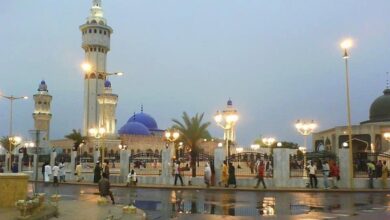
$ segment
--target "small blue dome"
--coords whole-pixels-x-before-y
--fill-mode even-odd
[[[146,126],[141,123],[135,122],[127,122],[126,124],[119,129],[118,133],[121,135],[149,135],[151,134],[149,130]]]
[[[39,86],[38,91],[48,91],[47,88],[47,86],[44,80],[42,80]]]
[[[232,102],[230,98],[227,102],[228,107],[229,106],[232,106]]]
[[[108,80],[106,80],[104,84],[105,88],[111,88],[111,82]]]
[[[145,113],[141,112],[134,115],[128,120],[128,124],[130,122],[136,122],[140,123],[144,125],[150,130],[157,130],[158,128],[157,124],[154,118],[149,115]]]

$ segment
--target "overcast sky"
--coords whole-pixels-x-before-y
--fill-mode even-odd
[[[351,50],[350,71],[352,122],[357,124],[368,119],[370,105],[376,97],[380,96],[386,85],[386,72],[390,71],[389,63],[390,51],[390,0],[369,1],[359,0],[275,0],[271,1],[249,0],[137,0],[103,0],[103,7],[107,21],[114,31],[111,40],[111,50],[108,55],[108,71],[124,71],[126,76],[111,79],[114,92],[120,96],[117,110],[118,130],[143,103],[145,112],[153,116],[162,130],[171,124],[171,119],[180,117],[183,111],[193,114],[204,111],[206,120],[213,121],[210,130],[213,136],[222,137],[222,131],[214,124],[212,117],[216,111],[224,108],[229,96],[241,115],[237,127],[237,138],[240,145],[248,145],[259,136],[273,136],[278,139],[303,143],[303,138],[296,131],[293,125],[296,119],[313,119],[319,123],[319,130],[346,124],[345,84],[344,65],[339,44],[344,37],[354,37],[356,46]],[[84,56],[79,28],[88,15],[92,0],[28,0],[2,0],[0,10],[0,19],[2,23],[0,34],[1,45],[0,54],[0,91],[7,95],[27,95],[31,97],[28,101],[18,100],[14,106],[14,132],[26,136],[28,130],[33,128],[33,95],[42,79],[46,80],[50,93],[53,97],[52,107],[51,138],[62,138],[74,128],[82,128],[83,102],[83,77],[80,66]],[[9,111],[9,101],[0,99],[0,136],[8,135]]]

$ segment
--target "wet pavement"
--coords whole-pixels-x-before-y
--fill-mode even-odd
[[[262,217],[277,219],[365,219],[369,218],[376,219],[390,219],[390,193],[382,192],[365,192],[361,193],[353,192],[281,192],[253,191],[226,191],[207,189],[203,190],[179,189],[144,189],[140,188],[136,189],[116,187],[112,189],[117,203],[122,204],[128,204],[133,201],[137,207],[144,210],[147,213],[148,219],[214,219],[258,219]],[[43,187],[43,184],[39,184],[38,191],[52,194],[57,192],[62,195],[63,200],[70,200],[89,201],[97,199],[97,187],[85,185],[62,185],[57,189],[50,186]]]

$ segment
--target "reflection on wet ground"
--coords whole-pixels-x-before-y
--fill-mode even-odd
[[[190,214],[201,214],[256,217],[257,216],[300,216],[316,216],[321,219],[369,215],[375,217],[381,216],[390,219],[390,193],[352,193],[330,192],[324,193],[312,192],[277,192],[255,191],[251,192],[229,191],[228,192],[208,190],[194,190],[142,189],[114,188],[112,190],[117,201],[117,203],[126,204],[133,202],[139,208],[145,210],[148,215],[148,219],[161,219],[178,218],[183,219]],[[97,191],[96,187],[86,186],[74,186],[64,185],[59,188],[59,193],[63,195],[63,199],[72,200],[95,200],[97,196]],[[40,186],[38,191],[44,191],[50,195],[56,191],[51,187],[44,187]]]

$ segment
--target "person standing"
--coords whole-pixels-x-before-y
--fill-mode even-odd
[[[333,182],[332,188],[336,189],[338,188],[337,183],[340,179],[340,171],[338,166],[336,162],[334,160],[330,165],[330,175],[332,178],[332,184]]]
[[[0,163],[0,173],[4,173],[4,169],[2,163]]]
[[[52,169],[53,179],[53,186],[59,186],[59,183],[58,178],[60,169],[57,163],[56,162]]]
[[[375,166],[376,176],[376,178],[380,178],[382,175],[382,166],[383,168],[382,161],[380,160],[378,160]]]
[[[13,161],[11,169],[12,173],[18,173],[18,165],[15,161],[14,163]]]
[[[44,168],[44,182],[46,183],[50,182],[50,176],[52,173],[52,169],[49,163],[46,163],[45,167]]]
[[[227,187],[228,179],[228,169],[226,160],[223,161],[221,176],[221,182],[219,182],[219,184],[220,186],[222,182],[223,186]]]
[[[311,162],[307,167],[309,170],[310,186],[312,188],[317,188],[317,181],[316,172],[317,168],[313,161],[311,161]]]
[[[100,179],[98,184],[100,196],[103,197],[110,196],[112,203],[112,204],[116,204],[115,203],[112,191],[110,191],[110,183],[107,177],[106,173],[103,173],[102,177],[104,178]]]
[[[372,189],[374,188],[373,179],[376,176],[375,167],[374,163],[370,161],[368,161],[367,166],[368,171],[369,183],[369,188]]]
[[[330,171],[330,168],[328,162],[325,160],[322,167],[323,175],[324,187],[325,189],[329,189],[328,180],[329,175]]]
[[[232,162],[229,162],[228,175],[229,176],[228,179],[227,187],[229,187],[229,185],[234,185],[234,188],[237,188],[235,173],[235,167],[234,167]]]
[[[257,168],[257,172],[258,176],[257,174],[258,180],[256,186],[253,188],[258,188],[258,187],[260,183],[261,182],[262,182],[263,188],[266,189],[266,185],[264,181],[264,177],[265,169],[264,162],[262,161],[260,161],[260,163]]]
[[[210,187],[211,181],[211,170],[210,166],[208,162],[206,162],[204,173],[204,181],[208,189]]]
[[[60,176],[59,182],[66,182],[65,179],[66,172],[65,171],[65,165],[63,160],[62,160],[59,165],[59,178]]]
[[[179,178],[182,186],[184,186],[184,185],[180,172],[180,163],[181,162],[177,161],[176,162],[174,165],[174,170],[175,178],[174,183],[175,187],[177,183],[177,179]]]
[[[75,174],[77,177],[77,182],[81,182],[83,180],[82,173],[82,166],[79,161],[78,163],[77,161],[77,164],[75,170]]]
[[[383,161],[382,168],[382,174],[381,176],[382,180],[381,178],[382,182],[382,188],[385,189],[387,188],[387,181],[389,170],[387,166],[386,161]]]
[[[102,167],[101,169],[100,162],[98,161],[95,166],[94,171],[94,183],[98,183],[100,181],[101,177]]]
[[[43,180],[45,181],[45,166],[49,163],[45,161],[43,164],[41,169],[42,175]]]
[[[137,179],[136,172],[132,169],[128,175],[127,178],[127,186],[131,186],[131,185],[135,186],[137,182]]]

